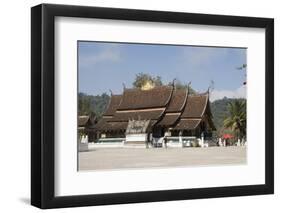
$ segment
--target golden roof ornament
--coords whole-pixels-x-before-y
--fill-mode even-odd
[[[147,81],[142,85],[141,90],[149,90],[154,88],[155,86],[155,84],[151,81]]]

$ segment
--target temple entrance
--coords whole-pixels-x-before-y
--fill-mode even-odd
[[[165,131],[165,129],[160,127],[154,127],[153,130],[152,136],[155,138],[159,138],[164,137]]]

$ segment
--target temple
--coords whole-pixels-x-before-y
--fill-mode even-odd
[[[91,115],[80,115],[78,118],[78,129],[79,137],[87,135],[88,139],[89,142],[93,142],[96,138],[95,137],[95,132],[93,131],[93,127],[96,125],[97,121],[96,115],[93,113],[89,114]]]
[[[112,94],[107,108],[99,122],[94,126],[94,130],[99,141],[108,141],[121,140],[125,145],[132,144],[147,144],[157,142],[159,139],[168,138],[170,142],[174,141],[179,141],[185,139],[193,139],[206,140],[212,137],[212,132],[215,128],[212,117],[209,100],[209,91],[201,94],[190,94],[188,89],[178,89],[173,85],[169,86],[160,86],[140,88],[124,88],[123,94],[119,95]]]

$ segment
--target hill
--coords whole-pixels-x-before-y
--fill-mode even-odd
[[[229,98],[223,97],[225,98],[221,99],[211,102],[211,109],[213,116],[213,120],[218,132],[223,128],[223,122],[225,118],[229,115],[228,108],[229,103],[234,102],[234,100],[238,100],[233,98]],[[240,100],[246,100],[244,99],[237,99]]]
[[[97,117],[98,120],[102,115],[105,110],[110,98],[110,96],[105,93],[104,93],[101,95],[95,95],[97,96],[92,95],[88,95],[84,93],[79,93],[78,96],[78,109],[79,115],[88,115],[93,112]]]

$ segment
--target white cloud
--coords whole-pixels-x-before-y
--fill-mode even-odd
[[[211,92],[210,96],[210,100],[213,101],[224,98],[224,97],[231,98],[246,98],[246,86],[242,86],[234,90],[215,90]]]
[[[81,56],[80,60],[80,64],[83,66],[93,65],[98,63],[105,62],[119,62],[121,59],[121,49],[120,51],[119,45],[113,44],[112,45],[108,45],[99,52],[95,54]]]

